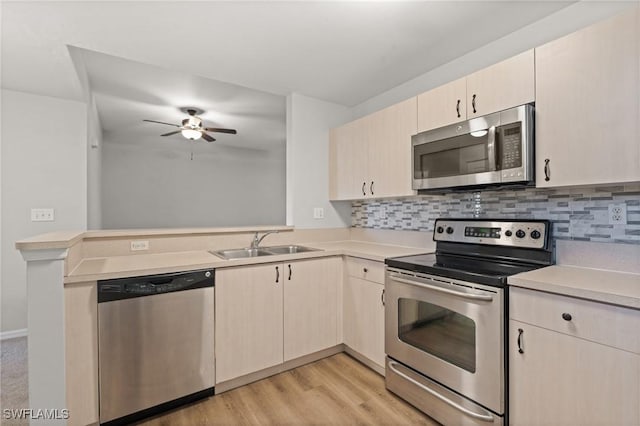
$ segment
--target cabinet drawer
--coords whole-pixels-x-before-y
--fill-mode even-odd
[[[384,284],[384,278],[385,268],[383,263],[354,257],[346,257],[346,269],[349,276],[367,280],[381,284]]]
[[[601,303],[519,288],[511,287],[509,298],[510,318],[519,321],[628,351],[640,354],[640,310],[629,309]]]

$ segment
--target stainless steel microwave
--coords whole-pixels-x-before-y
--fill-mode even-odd
[[[412,188],[421,192],[467,189],[498,185],[534,185],[534,107],[532,103],[436,129],[423,132],[412,136],[412,157],[413,171]]]

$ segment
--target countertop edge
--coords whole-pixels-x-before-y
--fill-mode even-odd
[[[211,262],[201,262],[187,263],[159,268],[155,267],[151,268],[127,269],[115,272],[84,274],[76,273],[84,261],[102,261],[110,258],[86,258],[64,278],[64,285],[111,279],[186,271],[190,270],[211,268],[220,269],[262,264],[276,263],[334,256],[348,256],[383,262],[386,258],[405,255],[432,252],[432,249],[415,247],[410,247],[350,240],[346,241],[314,243],[305,243],[304,245],[319,250],[293,254],[275,255],[264,257],[229,260],[220,259],[211,253]],[[357,250],[348,247],[340,248],[321,248],[332,245],[341,244],[347,245],[353,243],[378,249],[382,248],[400,252],[398,254],[392,253],[389,257]],[[136,256],[165,256],[184,252],[169,253],[171,252]],[[192,253],[206,254],[205,250]],[[131,258],[131,256],[122,256],[122,258]]]
[[[544,279],[527,277],[532,272],[528,272],[508,277],[508,286],[523,288],[536,291],[541,291],[565,296],[578,298],[587,300],[640,310],[640,281],[635,281],[638,283],[637,294],[631,294],[633,291],[628,291],[629,294],[622,294],[619,292],[608,291],[604,286],[601,288],[582,288],[570,285],[563,285],[559,283]],[[571,279],[570,275],[575,273],[575,279],[580,280],[582,274],[591,274],[606,275],[611,274],[610,276],[629,280],[630,286],[633,286],[633,281],[640,280],[640,275],[635,273],[615,271],[573,266],[558,265],[554,265],[546,268],[550,272],[562,270],[564,275],[562,279]]]

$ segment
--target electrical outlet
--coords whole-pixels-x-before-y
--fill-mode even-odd
[[[627,218],[626,203],[620,203],[618,204],[609,204],[608,208],[609,216],[609,224],[615,225],[618,224],[627,224]]]
[[[313,218],[316,219],[323,219],[324,217],[324,209],[320,207],[316,207],[318,208],[314,208],[313,214]]]
[[[31,222],[48,221],[54,221],[54,208],[31,208]]]
[[[130,247],[131,251],[137,251],[148,250],[149,248],[149,241],[145,240],[140,240],[136,241],[131,241],[131,243]]]

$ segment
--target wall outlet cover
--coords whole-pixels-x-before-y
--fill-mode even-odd
[[[618,224],[625,225],[627,224],[627,218],[626,203],[618,203],[616,204],[609,204],[608,208],[609,214],[609,224],[616,225]]]
[[[149,241],[147,240],[139,240],[135,241],[131,241],[131,243],[130,247],[131,251],[137,251],[148,250],[149,248]]]
[[[55,221],[54,214],[54,208],[32,208],[30,213],[32,222],[49,221]]]

